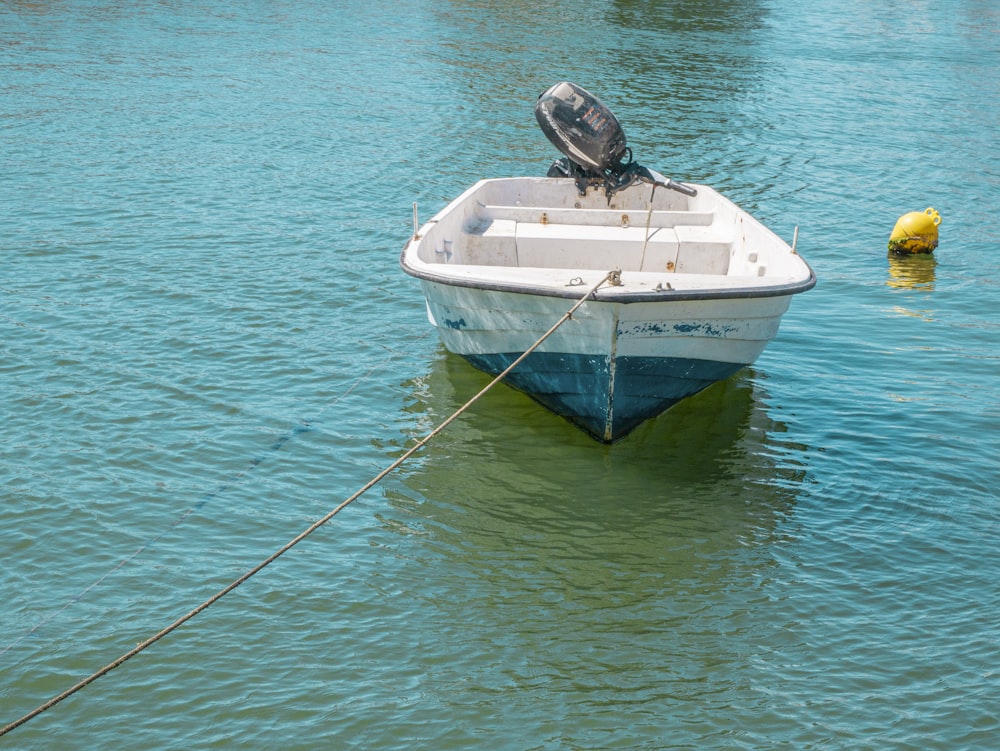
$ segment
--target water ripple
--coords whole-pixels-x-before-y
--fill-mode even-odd
[[[672,2],[323,4],[311,1],[246,10],[202,2],[135,7],[111,3],[0,3],[0,237],[0,371],[7,438],[0,468],[0,550],[4,554],[0,698],[9,722],[114,658],[241,575],[351,494],[486,384],[485,377],[435,344],[416,285],[397,268],[415,200],[425,218],[478,177],[543,173],[555,154],[532,120],[533,98],[563,77],[596,91],[620,116],[638,160],[676,176],[715,184],[799,246],[820,277],[817,288],[793,303],[777,339],[757,364],[605,447],[514,391],[497,388],[399,472],[278,562],[165,640],[9,737],[20,748],[144,747],[601,748],[992,748],[995,735],[998,483],[995,208],[998,202],[996,10],[984,2],[929,4]],[[942,213],[941,246],[931,259],[888,259],[885,241],[898,215],[932,205]]]

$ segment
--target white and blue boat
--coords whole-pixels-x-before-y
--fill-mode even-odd
[[[553,165],[547,177],[518,177],[480,180],[415,231],[401,253],[402,270],[420,280],[430,322],[437,327],[444,346],[487,373],[498,375],[527,350],[590,288],[614,271],[614,283],[599,287],[573,316],[505,377],[506,382],[605,442],[617,441],[644,421],[754,362],[776,334],[793,295],[814,287],[815,275],[795,249],[712,187],[677,183],[623,158],[628,151],[618,121],[597,98],[575,85],[564,81],[545,92],[534,109],[544,132],[567,156]]]

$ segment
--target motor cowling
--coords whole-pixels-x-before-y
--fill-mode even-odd
[[[616,117],[598,98],[581,87],[568,81],[564,81],[554,85],[540,95],[535,106],[535,116],[541,128],[552,144],[572,162],[599,175],[618,174],[623,170],[622,161],[628,151],[625,135]]]
[[[549,140],[566,157],[553,163],[549,169],[547,177],[573,178],[581,197],[591,187],[603,187],[609,205],[614,194],[639,182],[662,186],[692,196],[698,195],[696,188],[672,180],[633,161],[624,133],[616,117],[597,97],[581,87],[567,80],[554,85],[540,95],[534,108],[536,119]]]

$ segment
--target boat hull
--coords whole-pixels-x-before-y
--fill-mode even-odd
[[[602,441],[613,442],[625,436],[645,421],[662,413],[678,402],[737,372],[743,365],[679,358],[618,358],[578,355],[570,353],[532,353],[507,376],[506,382]],[[500,373],[518,357],[517,352],[492,355],[473,355],[465,357],[474,367],[494,375]]]
[[[775,333],[791,298],[778,296],[739,300],[688,300],[636,303],[589,301],[505,377],[505,381],[604,442],[613,442],[625,436],[643,422],[755,361]],[[423,280],[422,284],[430,320],[438,328],[445,347],[491,375],[498,375],[526,351],[572,306],[565,298],[450,285]]]

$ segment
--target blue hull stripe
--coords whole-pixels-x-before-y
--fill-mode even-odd
[[[534,352],[507,376],[506,382],[603,441],[614,441],[626,435],[643,422],[661,413],[682,399],[692,395],[740,370],[742,364],[680,358],[621,357],[617,359],[612,394],[610,359],[605,356]],[[484,355],[465,355],[466,359],[475,367],[493,375],[500,373],[518,357],[518,352]]]

